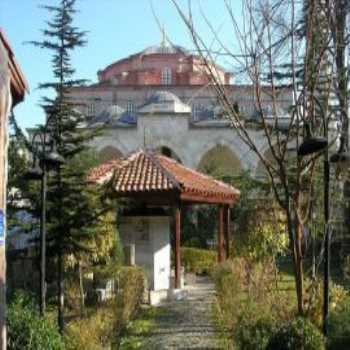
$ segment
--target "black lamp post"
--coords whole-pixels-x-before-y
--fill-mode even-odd
[[[39,130],[36,134],[33,135],[32,144],[34,146],[36,137],[39,136],[40,142],[36,147],[32,147],[33,157],[33,167],[27,170],[26,176],[28,179],[41,181],[41,204],[40,227],[40,311],[42,315],[45,313],[46,303],[46,287],[45,283],[46,275],[46,203],[47,181],[47,174],[49,170],[57,167],[64,163],[64,159],[56,150],[55,143],[51,141],[49,145],[50,149],[47,149],[47,130],[50,119],[49,117],[43,129]]]
[[[323,331],[326,337],[328,334],[329,304],[329,287],[330,265],[330,241],[329,218],[329,193],[330,171],[329,162],[338,164],[342,168],[350,166],[350,154],[345,149],[345,144],[343,139],[341,139],[341,145],[338,152],[329,157],[328,150],[328,127],[324,124],[324,137],[312,137],[309,126],[307,124],[307,135],[298,150],[298,156],[305,156],[324,151],[324,218],[325,222],[324,233],[325,240],[324,261],[324,286],[323,319]]]
[[[329,170],[328,143],[328,126],[324,125],[324,137],[315,137],[311,136],[310,126],[306,123],[306,130],[307,134],[301,145],[299,146],[298,153],[299,156],[307,156],[319,152],[324,151],[324,222],[325,220],[324,227],[325,246],[324,255],[324,273],[323,318],[323,331],[326,337],[328,334],[328,326],[329,304],[329,289],[330,261],[330,252],[329,245],[330,241],[329,236],[329,229],[328,225],[329,221]]]

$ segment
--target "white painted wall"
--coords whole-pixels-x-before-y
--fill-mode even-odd
[[[150,221],[150,229],[152,240],[154,256],[153,267],[154,277],[155,275],[153,289],[156,290],[170,289],[170,258],[171,254],[170,239],[170,226],[169,217],[152,217]]]
[[[170,224],[169,217],[161,216],[127,216],[121,218],[119,229],[121,241],[124,246],[131,244],[135,244],[135,264],[145,269],[147,276],[150,290],[162,290],[170,288],[170,255],[171,251],[170,244]]]
[[[156,149],[163,146],[170,148],[180,159],[184,165],[196,170],[201,160],[206,153],[218,145],[227,146],[237,157],[240,160],[242,169],[250,169],[254,175],[259,162],[258,158],[239,138],[236,131],[226,125],[228,123],[224,121],[222,127],[191,127],[189,122],[190,115],[182,114],[178,115],[172,114],[158,114],[153,115],[139,115],[137,126],[128,128],[118,128],[106,130],[104,134],[93,140],[91,145],[98,151],[108,146],[114,147],[120,151],[125,156],[145,146],[152,149]],[[252,138],[256,143],[259,149],[264,150],[267,146],[266,139],[261,131],[250,130],[249,132]]]

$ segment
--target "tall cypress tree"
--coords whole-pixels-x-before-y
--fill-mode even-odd
[[[74,15],[76,14],[75,5],[76,0],[58,0],[57,6],[43,6],[52,17],[47,23],[47,28],[43,30],[44,39],[40,41],[33,41],[32,44],[52,52],[52,61],[53,81],[40,84],[40,88],[53,89],[56,93],[54,98],[43,98],[43,107],[49,120],[48,129],[50,139],[57,148],[58,152],[64,157],[65,161],[49,178],[48,187],[48,257],[52,254],[56,257],[57,265],[58,311],[58,321],[61,332],[64,326],[64,259],[67,255],[85,249],[87,240],[96,233],[93,228],[98,220],[101,211],[96,200],[92,200],[95,196],[85,184],[85,170],[75,166],[75,162],[78,158],[80,153],[86,148],[86,142],[94,136],[94,132],[80,127],[85,120],[84,116],[76,111],[74,103],[68,98],[69,88],[80,85],[85,81],[74,78],[75,71],[71,63],[71,54],[77,48],[85,45],[85,32],[73,25]]]

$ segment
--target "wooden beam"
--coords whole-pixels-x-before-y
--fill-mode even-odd
[[[239,197],[240,196],[229,198],[222,197],[218,195],[204,196],[199,194],[184,192],[186,193],[181,193],[180,197],[182,201],[191,203],[214,204],[223,204],[232,205],[238,201]]]
[[[218,252],[218,262],[220,263],[224,261],[224,206],[220,205],[219,207],[218,214],[219,223],[218,236],[218,248],[217,246]]]
[[[181,288],[181,253],[180,249],[181,239],[181,209],[180,205],[178,205],[175,210],[175,289]]]

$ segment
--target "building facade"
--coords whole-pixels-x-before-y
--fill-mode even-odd
[[[6,327],[5,323],[6,317],[6,257],[5,250],[6,228],[6,204],[7,182],[7,156],[8,134],[7,129],[8,121],[8,117],[12,108],[24,99],[25,92],[29,89],[19,66],[16,61],[8,40],[3,30],[0,27],[0,350],[6,350],[7,345],[6,340]]]
[[[248,169],[255,175],[262,169],[256,156],[242,143],[237,134],[230,126],[230,122],[226,119],[204,64],[198,56],[179,46],[167,45],[164,41],[158,46],[151,46],[140,52],[118,61],[98,72],[98,82],[89,86],[78,87],[71,89],[69,97],[76,105],[79,112],[87,116],[89,126],[103,126],[105,130],[104,134],[93,141],[93,145],[100,154],[102,161],[118,156],[124,156],[140,148],[148,148],[157,150],[180,161],[185,165],[205,172],[213,161],[216,167],[223,167],[225,172],[237,173],[243,169]],[[231,85],[232,74],[213,62],[212,68],[216,72],[217,78],[225,87],[232,105],[249,118],[254,118],[257,113],[253,86]],[[280,89],[278,100],[282,118],[287,115],[287,110],[293,103],[291,91]],[[266,141],[261,132],[250,130],[260,149],[264,152],[267,147]],[[267,92],[263,94],[262,104],[268,111],[272,103],[271,98]]]

